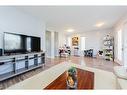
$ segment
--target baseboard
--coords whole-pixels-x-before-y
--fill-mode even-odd
[[[50,58],[53,59],[57,56],[51,57],[53,56],[46,56],[46,58]]]
[[[51,58],[51,56],[46,56],[46,58]]]
[[[120,65],[124,65],[117,59],[114,59],[114,62]]]

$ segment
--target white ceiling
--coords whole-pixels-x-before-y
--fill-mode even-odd
[[[28,12],[34,16],[38,17],[41,20],[45,21],[48,30],[49,29],[59,32],[59,31],[62,32],[69,28],[71,28],[75,29],[75,32],[82,32],[96,30],[108,28],[114,27],[113,26],[122,16],[126,14],[127,10],[127,6],[29,6],[23,7],[19,6],[20,10],[22,10],[26,12]],[[99,28],[98,28],[94,26],[97,22],[103,22],[106,24],[103,27]]]

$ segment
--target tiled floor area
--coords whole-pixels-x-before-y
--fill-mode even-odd
[[[0,82],[0,89],[4,89],[10,86],[26,79],[36,74],[38,74],[38,73],[43,71],[55,65],[65,61],[72,62],[76,64],[80,64],[84,65],[88,67],[91,67],[100,69],[108,71],[113,72],[113,67],[118,65],[118,64],[113,62],[107,61],[103,59],[92,58],[86,57],[79,57],[71,56],[67,58],[62,58],[56,57],[55,59],[51,59],[47,58],[46,60],[46,64],[44,68],[39,68],[35,70],[33,70],[24,74],[20,75],[10,79],[6,80],[2,82]]]

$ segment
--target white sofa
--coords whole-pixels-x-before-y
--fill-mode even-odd
[[[116,76],[117,89],[127,89],[127,67],[121,66],[115,66],[114,68],[114,72]]]

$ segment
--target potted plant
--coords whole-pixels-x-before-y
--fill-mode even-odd
[[[77,87],[77,71],[75,67],[71,67],[68,71],[67,80],[67,88],[70,89],[76,89]]]

